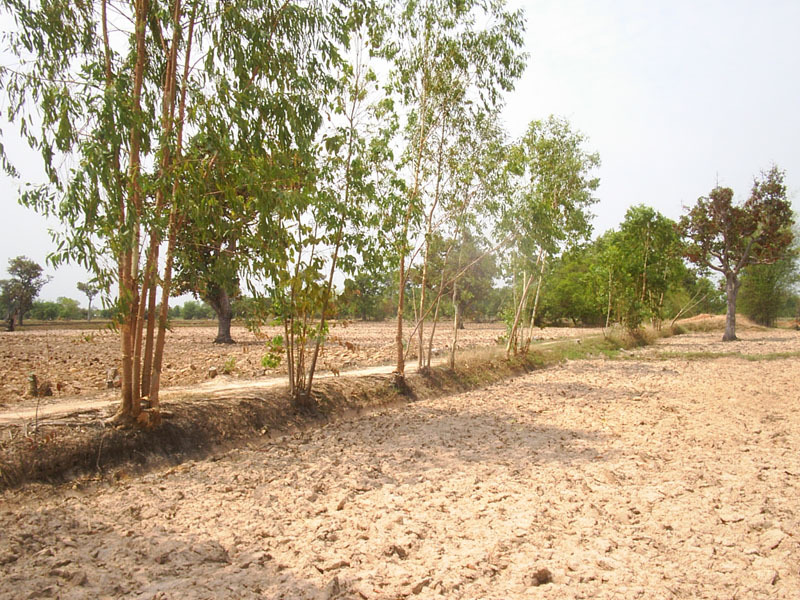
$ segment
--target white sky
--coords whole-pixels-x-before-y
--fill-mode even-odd
[[[506,122],[513,134],[521,133],[529,121],[552,113],[566,117],[590,139],[590,147],[598,151],[602,161],[595,224],[597,234],[619,224],[629,206],[644,202],[674,220],[700,196],[708,194],[716,183],[733,188],[740,200],[748,196],[754,176],[774,164],[786,170],[789,193],[796,211],[800,208],[800,66],[800,2],[771,0],[753,1],[532,0],[515,2],[528,13],[527,50],[531,54],[527,71],[508,102]]]
[[[566,117],[589,138],[589,147],[601,155],[599,202],[594,209],[596,234],[618,225],[629,206],[644,203],[675,219],[700,196],[708,193],[717,184],[732,187],[740,199],[746,198],[756,173],[775,164],[786,170],[789,193],[797,212],[800,208],[800,3],[796,0],[726,1],[514,0],[511,5],[524,7],[527,14],[526,46],[530,56],[528,69],[508,101],[504,115],[511,135],[521,135],[529,121],[554,114]],[[18,184],[1,175],[0,278],[4,278],[8,258],[23,254],[44,265],[47,254],[54,248],[46,229],[58,226],[17,205]],[[67,295],[86,303],[75,284],[89,278],[79,267],[63,266],[56,272],[48,265],[44,270],[54,278],[41,292],[43,300]],[[8,138],[14,126],[3,122],[4,144],[23,172],[36,174],[37,157]]]

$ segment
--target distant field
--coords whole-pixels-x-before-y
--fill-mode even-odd
[[[26,390],[28,376],[34,372],[40,381],[50,381],[56,396],[47,402],[60,398],[94,394],[104,389],[108,370],[119,366],[119,335],[110,329],[107,321],[77,322],[62,322],[27,323],[22,331],[0,333],[0,405],[10,406],[21,401]],[[238,344],[228,346],[211,343],[216,334],[216,323],[207,321],[176,321],[168,334],[164,362],[163,383],[164,387],[193,384],[207,379],[210,366],[222,370],[224,365],[232,366],[231,377],[248,379],[284,373],[284,367],[266,371],[260,366],[265,344],[243,326],[234,326],[232,333]],[[392,363],[395,356],[394,336],[395,326],[394,322],[375,323],[351,322],[347,324],[334,322],[320,365],[321,371]],[[495,346],[499,337],[505,335],[505,326],[500,323],[488,324],[468,323],[459,335],[459,347],[463,349]],[[536,337],[546,339],[587,335],[591,330],[572,328],[550,328],[537,330]],[[437,328],[433,347],[441,354],[448,347],[451,333],[450,324],[441,323]],[[278,327],[262,330],[264,338],[282,333]]]

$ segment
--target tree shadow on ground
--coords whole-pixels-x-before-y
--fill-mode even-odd
[[[332,598],[331,592],[345,585],[331,574],[327,575],[328,585],[317,585],[297,575],[290,565],[285,564],[271,547],[275,540],[265,539],[229,553],[211,532],[194,532],[172,526],[168,515],[162,514],[150,523],[142,520],[137,505],[125,506],[120,501],[121,514],[101,513],[87,516],[86,509],[77,503],[43,508],[34,513],[16,515],[15,524],[6,523],[4,540],[0,545],[5,554],[16,557],[14,561],[6,565],[0,587],[0,598],[17,597],[23,587],[32,597],[219,598],[249,598],[282,597],[314,600]]]
[[[609,459],[611,454],[595,447],[602,444],[606,436],[598,431],[556,427],[546,423],[546,416],[540,415],[538,410],[510,412],[501,411],[485,412],[478,405],[456,410],[430,403],[416,404],[408,411],[402,406],[336,423],[337,443],[330,442],[324,430],[306,433],[310,439],[332,447],[328,451],[335,453],[335,446],[342,444],[348,449],[342,459],[353,461],[359,469],[381,465],[381,470],[394,472],[396,476],[422,476],[432,469],[468,469],[477,466],[531,466],[538,463],[557,462],[567,465],[582,462]],[[393,425],[401,418],[405,422],[401,428]]]

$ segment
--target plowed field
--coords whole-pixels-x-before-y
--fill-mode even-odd
[[[67,397],[94,395],[105,390],[108,370],[119,367],[119,335],[109,330],[48,329],[39,331],[0,332],[0,407],[10,408],[24,399],[29,375],[34,372],[40,382],[49,381],[55,396],[43,400],[48,403]],[[207,380],[209,369],[213,367],[221,374],[227,364],[230,368],[229,377],[236,379],[251,379],[285,374],[284,366],[266,371],[260,363],[265,350],[264,338],[282,333],[278,328],[264,328],[261,340],[243,327],[234,327],[232,333],[237,345],[222,345],[212,343],[216,333],[216,327],[186,327],[175,327],[167,336],[162,383],[164,387],[190,385]],[[334,323],[320,365],[320,372],[341,371],[358,367],[391,364],[395,358],[394,323]],[[497,345],[497,338],[505,334],[505,326],[501,324],[469,324],[459,334],[458,347],[464,349]],[[536,330],[536,337],[543,339],[584,336],[593,330],[562,328]],[[443,355],[451,337],[451,324],[439,324],[434,339],[434,353]],[[413,342],[410,355],[415,356]]]
[[[616,359],[572,361],[478,391],[388,408],[272,440],[262,439],[211,458],[132,477],[122,472],[104,482],[57,487],[36,485],[0,496],[0,598],[333,598],[652,599],[693,598],[797,599],[800,595],[800,411],[800,332],[744,331],[741,343],[721,344],[719,332],[675,337]]]

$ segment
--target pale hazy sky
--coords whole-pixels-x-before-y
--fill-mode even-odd
[[[565,117],[589,138],[589,147],[599,152],[602,160],[595,224],[597,234],[618,225],[629,206],[644,202],[675,220],[688,205],[718,184],[732,187],[740,199],[747,197],[754,175],[775,163],[786,171],[789,193],[796,211],[800,210],[800,4],[798,0],[725,1],[531,0],[511,2],[526,9],[528,25],[525,42],[530,56],[528,70],[508,99],[504,116],[511,135],[521,135],[529,121],[553,114]],[[0,278],[4,278],[8,258],[23,254],[43,264],[53,247],[46,229],[56,226],[16,204],[18,185],[2,175],[2,235],[0,239]],[[49,266],[44,270],[54,278],[40,294],[45,300],[67,295],[86,302],[74,285],[88,276],[78,267],[61,267],[57,272]],[[6,148],[26,172],[37,158],[7,138],[12,125],[3,123]]]

